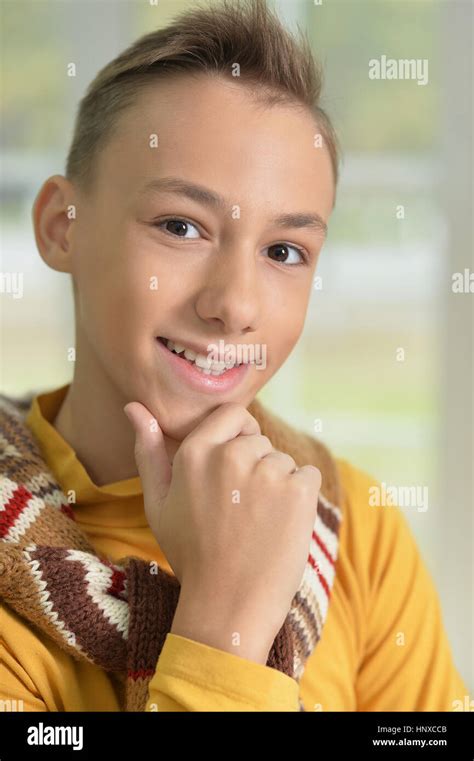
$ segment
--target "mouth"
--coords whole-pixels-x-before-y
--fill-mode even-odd
[[[205,375],[219,376],[230,370],[243,364],[242,362],[233,362],[215,361],[211,359],[203,353],[197,352],[178,343],[164,337],[159,337],[158,340],[171,352],[175,354],[182,359],[193,365]]]
[[[195,388],[206,391],[219,391],[230,390],[239,384],[249,369],[250,365],[244,362],[232,362],[216,361],[210,358],[208,354],[203,353],[167,338],[161,336],[156,338],[156,342],[161,354],[167,361],[168,366],[177,374],[189,384]]]

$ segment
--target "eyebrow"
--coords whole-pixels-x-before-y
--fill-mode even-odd
[[[232,205],[226,198],[203,186],[177,177],[164,177],[151,180],[139,190],[139,195],[144,195],[163,192],[170,192],[184,196],[204,205],[217,209],[225,209]],[[323,233],[326,237],[328,229],[327,225],[319,214],[307,212],[295,212],[279,215],[271,220],[277,227],[286,228],[307,228]]]

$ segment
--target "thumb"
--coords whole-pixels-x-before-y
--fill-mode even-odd
[[[124,406],[124,412],[134,428],[136,437],[135,444],[135,458],[140,477],[142,482],[145,501],[160,502],[167,496],[172,474],[172,468],[166,451],[163,433],[157,421],[145,406],[138,402],[131,402]]]

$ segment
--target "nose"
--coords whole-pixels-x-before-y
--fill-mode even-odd
[[[261,306],[256,256],[246,247],[234,245],[220,248],[213,259],[206,273],[205,284],[198,294],[195,307],[200,318],[211,324],[222,333],[238,335],[256,330],[259,323]]]

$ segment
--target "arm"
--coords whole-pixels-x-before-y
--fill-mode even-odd
[[[125,407],[136,432],[135,454],[144,492],[145,513],[151,529],[181,585],[179,601],[171,629],[150,685],[147,709],[152,702],[157,710],[243,710],[299,710],[297,681],[266,666],[272,644],[283,625],[303,575],[316,514],[321,474],[314,466],[297,467],[291,456],[274,450],[268,437],[262,436],[257,422],[243,406],[227,403],[214,410],[182,442],[171,465],[156,419],[150,427],[150,414],[143,405],[134,402]],[[239,499],[233,502],[236,491]]]
[[[397,507],[366,507],[370,511],[379,511],[372,515],[375,526],[367,571],[368,602],[367,607],[367,635],[364,654],[357,678],[358,710],[367,711],[454,711],[457,700],[463,701],[468,691],[455,666],[443,622],[438,596],[432,579],[426,567],[406,519]]]
[[[159,711],[298,711],[298,682],[277,670],[210,646],[173,634],[169,633],[158,661],[156,671],[149,685],[149,697],[145,710],[154,712]]]
[[[121,687],[111,675],[93,664],[78,661],[45,634],[39,631],[7,606],[0,603],[0,702],[0,712],[13,710],[50,712],[63,711],[120,711],[119,695]]]
[[[35,686],[31,678],[18,662],[3,640],[0,639],[0,712],[18,712],[23,711],[27,712],[32,711],[36,712],[47,711],[46,705],[35,689]]]
[[[168,634],[150,685],[146,711],[298,711],[298,685],[295,680],[276,670],[224,651],[177,635]],[[109,675],[90,664],[80,665],[52,642],[47,650],[29,626],[19,620],[16,615],[0,605],[0,713],[14,711],[35,712],[87,710],[102,711],[119,711],[119,702]]]

